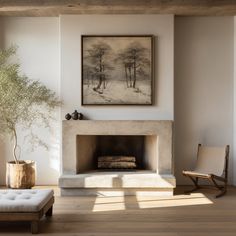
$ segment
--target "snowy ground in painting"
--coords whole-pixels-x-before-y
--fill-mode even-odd
[[[137,80],[136,87],[137,88],[127,88],[125,81],[117,80],[112,80],[114,81],[109,81],[107,85],[107,88],[103,90],[100,90],[100,93],[92,89],[97,86],[89,85],[89,86],[85,84],[83,87],[83,100],[84,104],[150,104],[151,102],[151,84],[150,80],[146,81],[141,81]]]

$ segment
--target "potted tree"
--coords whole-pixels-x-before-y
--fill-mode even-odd
[[[39,81],[35,81],[20,73],[20,64],[17,62],[13,62],[17,49],[15,46],[8,49],[0,51],[0,135],[9,135],[13,142],[13,147],[12,152],[14,160],[7,163],[6,183],[8,187],[15,188],[32,188],[35,184],[35,161],[20,160],[20,155],[18,141],[18,136],[19,130],[26,129],[31,129],[37,124],[43,125],[49,128],[52,110],[61,104],[55,93],[49,89]],[[39,145],[41,144],[47,146],[32,130],[31,134]]]

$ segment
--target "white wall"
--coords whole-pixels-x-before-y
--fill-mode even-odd
[[[19,45],[18,54],[22,67],[22,71],[31,78],[38,79],[59,94],[60,86],[60,77],[59,32],[59,19],[51,17],[47,18],[42,17],[38,18],[22,17],[5,17],[0,19],[1,28],[0,41],[2,44],[1,46],[5,48],[13,44]],[[60,130],[60,111],[55,111],[55,120],[52,125],[52,133],[42,128],[37,131],[38,135],[42,137],[49,145],[49,149],[48,151],[40,147],[32,153],[27,147],[26,149],[27,144],[23,143],[22,132],[20,132],[20,144],[22,144],[22,153],[21,158],[24,159],[36,160],[37,164],[37,184],[55,184],[59,175]],[[3,143],[1,141],[0,148],[0,184],[5,184],[5,164],[7,160],[12,160],[11,147],[9,142]]]
[[[200,143],[208,145],[222,145],[229,144],[231,147],[230,164],[230,176],[232,181],[233,160],[232,162],[233,142],[233,97],[234,93],[233,88],[233,44],[233,17],[176,17],[175,22],[175,167],[178,184],[189,183],[181,174],[182,170],[194,167],[196,158],[197,144]]]
[[[234,109],[233,130],[233,153],[236,154],[236,17],[234,17]],[[236,187],[236,156],[234,156],[233,169],[234,170],[233,177],[233,183]]]
[[[61,32],[60,30],[61,40],[61,95],[65,105],[62,110],[62,115],[77,109],[86,115],[89,119],[112,120],[146,119],[151,120],[158,119],[173,120],[173,43],[174,18],[170,15],[78,15],[76,16],[64,15],[60,17]],[[118,106],[105,106],[81,107],[81,35],[84,34],[119,34],[152,34],[156,36],[155,41],[155,80],[155,106],[136,106],[132,107]]]
[[[8,17],[0,18],[0,45],[6,47],[13,43],[20,45],[18,54],[22,64],[22,71],[32,78],[39,79],[62,96],[65,104],[61,113],[64,119],[65,113],[71,112],[76,108],[84,113],[89,119],[174,119],[173,109],[174,105],[173,98],[174,67],[173,63],[174,57],[174,16],[165,15],[82,15],[80,16],[62,16],[58,18],[48,18]],[[212,145],[233,144],[233,98],[233,85],[234,80],[233,75],[233,44],[236,45],[233,41],[233,17],[176,17],[175,22],[175,119],[175,154],[176,174],[178,183],[188,183],[181,175],[182,169],[194,167],[193,155],[196,151],[196,145],[200,142]],[[80,92],[81,67],[80,54],[80,34],[153,34],[157,37],[156,41],[155,84],[155,98],[156,102],[154,106],[141,107],[137,106],[81,107]],[[55,115],[58,121],[54,123],[54,134],[49,134],[43,130],[38,131],[40,135],[44,135],[50,144],[49,152],[41,148],[33,153],[23,152],[22,158],[36,160],[38,165],[38,184],[56,184],[59,173],[60,125],[60,116],[58,111]],[[0,184],[4,184],[5,170],[5,161],[11,159],[11,145],[7,142],[4,144],[0,142]],[[232,175],[232,148],[231,150],[231,179]],[[236,97],[234,105],[236,112]],[[234,130],[236,136],[236,124]],[[236,174],[234,178],[236,184]]]
[[[51,18],[5,17],[0,19],[1,28],[0,41],[3,47],[7,47],[13,44],[19,45],[18,55],[22,64],[22,71],[32,78],[39,79],[51,88],[59,93],[64,101],[64,105],[61,113],[63,117],[67,112],[71,112],[75,109],[82,111],[89,119],[95,119],[173,119],[173,59],[174,55],[173,46],[174,41],[173,35],[174,27],[173,16],[141,15],[114,15],[94,16],[82,15],[84,16],[62,16],[60,18]],[[141,106],[127,107],[81,107],[80,102],[81,83],[80,40],[81,34],[152,34],[159,37],[155,38],[156,43],[155,52],[156,56],[155,67],[155,105],[145,107]],[[59,175],[60,129],[60,121],[59,114],[55,113],[57,119],[54,124],[54,134],[49,134],[44,130],[39,130],[38,134],[44,137],[50,144],[49,152],[39,147],[34,153],[27,152],[23,148],[22,158],[36,160],[38,172],[37,184],[56,184]],[[0,143],[0,164],[1,168],[0,177],[0,184],[4,184],[5,172],[5,161],[12,159],[10,142]],[[21,144],[24,143],[21,136]]]

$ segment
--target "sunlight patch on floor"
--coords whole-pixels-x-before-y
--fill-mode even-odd
[[[171,197],[166,198],[154,197],[150,197],[144,196],[146,197],[138,196],[137,197],[137,202],[139,206],[140,209],[153,208],[173,207],[184,206],[204,205],[205,204],[213,204],[213,202],[203,194],[201,193],[194,193],[190,195],[179,195]]]
[[[97,197],[94,204],[93,211],[94,212],[106,211],[110,211],[125,210],[125,207],[124,196],[119,196],[121,197]]]
[[[203,194],[201,193],[193,193],[190,195],[178,195],[169,197],[147,196],[141,196],[137,194],[137,196],[121,196],[113,197],[115,196],[108,197],[104,197],[98,196],[95,201],[93,208],[93,212],[112,211],[126,210],[130,203],[132,206],[136,205],[138,209],[159,208],[170,207],[189,206],[202,205],[213,204],[213,202]]]

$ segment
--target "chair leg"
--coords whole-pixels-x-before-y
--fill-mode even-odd
[[[225,186],[222,186],[218,185],[214,178],[215,177],[211,177],[210,179],[212,183],[213,183],[216,188],[220,190],[220,193],[215,196],[215,198],[218,198],[226,194],[227,190],[227,183],[225,180],[224,185]]]
[[[225,187],[224,189],[219,191],[221,191],[217,196],[216,194],[215,198],[218,198],[226,194],[227,190]]]
[[[198,184],[198,178],[197,176],[195,180],[192,176],[187,175],[187,177],[189,177],[191,179],[195,186],[193,189],[186,191],[185,192],[186,194],[191,193],[199,189],[200,187]]]

